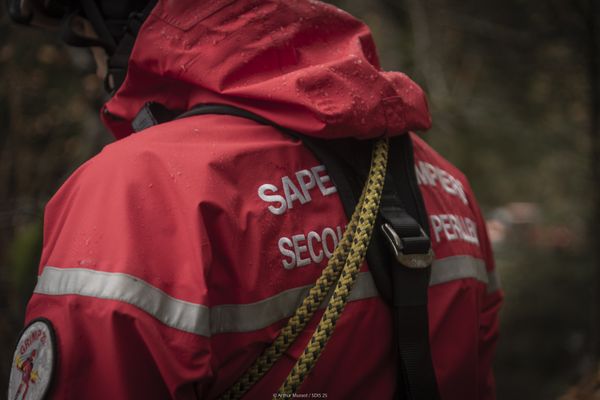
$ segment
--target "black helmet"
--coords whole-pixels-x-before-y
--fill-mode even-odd
[[[8,0],[8,13],[12,20],[20,24],[57,30],[62,40],[69,45],[80,47],[91,47],[96,46],[104,48],[109,56],[108,67],[108,73],[105,82],[106,89],[110,92],[114,92],[123,82],[127,69],[127,62],[140,27],[150,13],[157,0]],[[98,37],[90,37],[84,34],[81,28],[81,18],[87,19],[95,31]]]

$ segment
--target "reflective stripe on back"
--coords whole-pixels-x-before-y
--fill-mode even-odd
[[[468,256],[453,256],[438,260],[434,260],[432,267],[430,282],[430,285],[435,285],[448,282],[456,279],[473,278],[484,283],[488,284],[488,278],[484,261],[480,259]]]
[[[445,259],[434,260],[432,267],[430,282],[430,286],[449,282],[454,280],[472,278],[484,283],[487,285],[487,293],[492,293],[500,289],[500,282],[496,271],[487,271],[484,260],[469,256],[462,255],[443,258]]]
[[[184,301],[171,296],[161,290],[138,278],[124,273],[111,273],[79,268],[70,268],[66,269],[46,266],[39,277],[34,293],[49,295],[77,295],[118,301],[130,304],[146,312],[168,326],[183,331],[208,337],[220,333],[249,332],[264,328],[280,320],[291,316],[312,285],[303,286],[287,290],[257,302],[245,304],[227,304],[210,307],[201,304]],[[488,274],[482,260],[466,256],[457,256],[433,261],[430,285],[435,285],[460,279],[473,278],[488,285],[488,294],[498,289],[498,281],[494,274]],[[360,272],[348,301],[355,301],[379,296],[370,272]]]

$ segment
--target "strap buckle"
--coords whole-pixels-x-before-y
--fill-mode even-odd
[[[426,268],[431,265],[435,256],[428,236],[420,226],[421,236],[401,238],[389,223],[383,223],[381,228],[398,262],[406,267],[415,269]],[[425,240],[429,245],[426,252],[405,253],[406,247],[404,241],[417,242],[423,244]]]

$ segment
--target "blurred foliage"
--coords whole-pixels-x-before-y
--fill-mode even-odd
[[[590,80],[588,47],[600,40],[586,31],[593,20],[591,1],[458,0],[381,0],[375,3],[364,0],[335,1],[338,6],[360,17],[371,26],[379,47],[383,68],[404,71],[424,87],[428,95],[434,126],[424,136],[434,147],[466,173],[489,219],[507,214],[516,202],[534,205],[535,217],[519,223],[504,217],[504,237],[495,244],[497,265],[506,295],[506,302],[501,315],[501,335],[495,364],[499,399],[556,399],[569,387],[594,368],[592,329],[598,297],[593,296],[596,261],[593,255],[596,246],[590,234],[594,209],[592,189],[599,183],[592,181],[591,160],[591,130]]]
[[[557,249],[550,250],[530,247],[527,242],[511,239],[504,249],[496,251],[497,267],[501,273],[506,297],[501,320],[501,335],[495,365],[498,384],[498,395],[500,399],[552,399],[563,393],[568,385],[577,381],[589,368],[588,347],[591,291],[587,286],[589,279],[589,262],[583,254]]]
[[[52,194],[75,168],[95,153],[111,138],[101,127],[97,116],[101,98],[101,82],[91,73],[92,61],[86,50],[68,49],[61,45],[54,34],[17,27],[9,23],[4,12],[5,2],[0,2],[0,248],[0,361],[0,393],[6,393],[7,376],[14,344],[22,325],[25,305],[34,287],[41,250],[43,207]]]
[[[587,69],[586,46],[592,38],[586,36],[586,7],[592,0],[490,0],[483,2],[472,0],[338,0],[333,3],[363,19],[371,28],[379,48],[384,69],[402,70],[422,85],[428,94],[435,126],[423,135],[432,145],[466,173],[489,219],[505,215],[516,201],[535,205],[536,217],[523,222],[504,218],[505,235],[496,244],[497,262],[506,296],[496,367],[499,399],[556,399],[593,367],[591,353],[594,299],[593,290],[594,245],[588,235],[593,206],[591,189],[599,183],[591,181],[590,124],[590,77]],[[102,100],[100,83],[91,73],[91,62],[87,52],[64,48],[53,35],[9,25],[0,8],[0,267],[0,360],[8,360],[22,321],[25,303],[33,288],[39,256],[43,206],[69,173],[100,149],[111,138],[100,126],[96,115]],[[7,362],[0,362],[0,393],[5,393]]]
[[[581,380],[579,384],[569,389],[564,395],[560,397],[560,400],[596,400],[600,399],[600,370],[589,374]]]

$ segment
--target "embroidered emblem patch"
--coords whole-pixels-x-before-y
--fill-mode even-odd
[[[50,321],[43,319],[36,319],[29,324],[21,334],[13,358],[9,381],[8,400],[35,400],[42,399],[46,393],[50,385],[56,358],[54,333]]]

